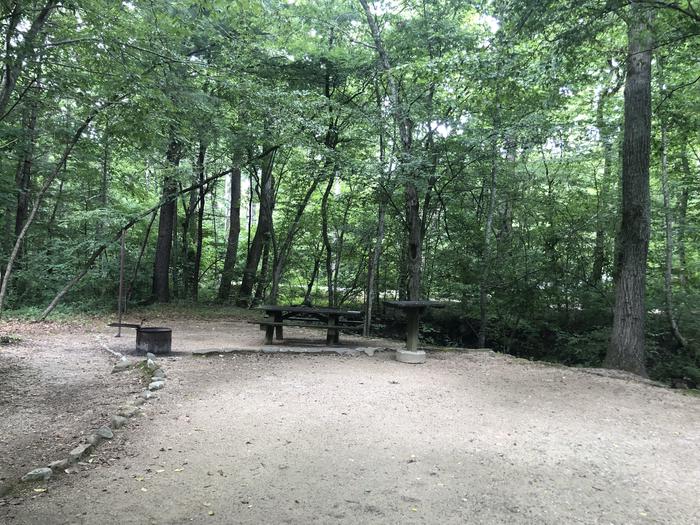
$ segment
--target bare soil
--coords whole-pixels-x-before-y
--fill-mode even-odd
[[[0,524],[48,523],[171,523],[531,523],[700,524],[700,399],[619,375],[610,377],[590,371],[543,365],[492,353],[433,353],[425,365],[404,365],[393,360],[392,352],[355,356],[236,353],[197,357],[188,352],[197,348],[261,348],[263,335],[255,326],[239,321],[164,319],[154,324],[173,326],[174,354],[160,360],[169,376],[164,390],[144,407],[144,412],[87,460],[49,482],[48,492],[34,493],[31,486],[0,499]],[[22,344],[0,348],[0,472],[6,481],[58,457],[143,387],[137,372],[109,374],[114,360],[102,345],[127,352],[133,344],[133,332],[118,340],[98,321],[93,324],[0,326],[22,337]],[[322,339],[321,333],[299,331],[289,335]],[[371,345],[396,346],[396,342],[374,341]],[[349,345],[358,345],[361,339],[345,337]]]

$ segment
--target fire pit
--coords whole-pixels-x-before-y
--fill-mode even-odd
[[[137,352],[159,354],[167,354],[171,352],[172,332],[171,328],[161,327],[143,327],[137,328],[136,335],[136,348]]]
[[[110,323],[109,326],[118,327],[132,328],[136,329],[136,352],[139,353],[167,354],[171,352],[172,338],[172,329],[165,327],[144,327],[140,325],[127,323]]]

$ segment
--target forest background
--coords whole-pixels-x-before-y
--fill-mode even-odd
[[[700,251],[699,16],[695,3],[658,1],[410,0],[380,2],[320,0],[28,1],[2,0],[3,69],[0,90],[0,271],[0,314],[43,319],[53,312],[114,311],[119,283],[120,241],[124,238],[127,306],[168,302],[252,306],[263,303],[306,304],[360,307],[382,332],[382,299],[433,298],[451,306],[428,317],[424,338],[446,345],[487,345],[519,356],[597,367],[610,355],[623,306],[619,297],[629,233],[636,228],[641,248],[648,233],[648,252],[636,262],[641,278],[642,355],[619,367],[680,384],[700,384]],[[645,107],[633,109],[634,81],[646,71],[649,94]],[[623,189],[639,201],[639,216],[627,213]],[[633,147],[631,130],[648,137],[646,153]],[[643,169],[629,176],[634,151]]]

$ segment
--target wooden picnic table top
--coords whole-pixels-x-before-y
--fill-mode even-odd
[[[361,311],[349,310],[335,308],[323,307],[293,306],[277,305],[265,305],[257,307],[258,310],[262,310],[268,312],[284,312],[306,314],[334,315],[359,316],[363,315]]]
[[[423,308],[429,307],[438,308],[443,308],[447,305],[438,301],[424,300],[416,300],[412,301],[383,301],[388,306],[394,307],[402,309]]]

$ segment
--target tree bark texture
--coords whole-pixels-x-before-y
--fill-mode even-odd
[[[169,172],[164,176],[162,196],[164,203],[160,208],[158,230],[154,264],[152,294],[154,299],[158,302],[165,303],[170,301],[169,271],[177,207],[177,186],[174,173],[179,165],[181,154],[181,144],[175,139],[171,139],[166,156],[169,166]]]
[[[622,161],[622,201],[618,259],[616,263],[618,276],[615,285],[615,301],[612,334],[610,343],[604,363],[606,367],[625,370],[640,375],[646,375],[645,362],[645,292],[647,257],[650,231],[650,200],[649,177],[651,122],[651,65],[653,38],[651,32],[652,17],[650,11],[633,0],[629,14],[627,72],[624,94],[624,135]]]
[[[38,104],[34,101],[26,110],[23,128],[25,134],[21,150],[16,177],[17,195],[17,203],[15,219],[15,237],[18,236],[27,218],[29,211],[29,194],[36,137],[35,131],[38,112]]]
[[[231,198],[229,212],[229,228],[227,240],[227,246],[218,294],[218,300],[224,302],[228,300],[231,294],[231,290],[237,256],[240,228],[241,179],[241,171],[239,166],[234,166],[230,177],[231,191]]]

